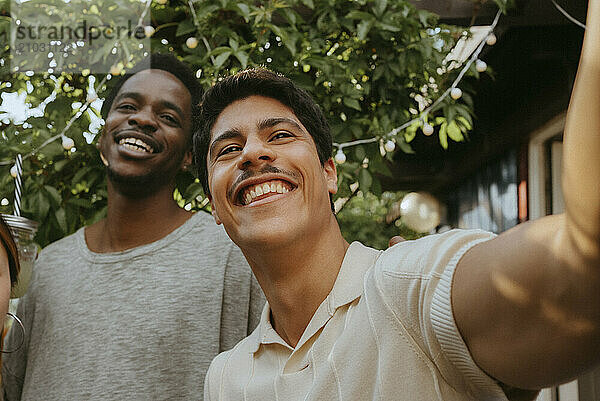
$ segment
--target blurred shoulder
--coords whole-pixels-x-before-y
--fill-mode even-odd
[[[497,234],[481,230],[471,230],[455,229],[439,234],[429,235],[419,239],[401,242],[385,250],[379,259],[378,264],[385,270],[400,273],[424,275],[435,274],[441,274],[442,270],[449,264],[456,263],[467,250],[479,243],[495,238]]]

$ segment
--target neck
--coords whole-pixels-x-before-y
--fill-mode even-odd
[[[191,213],[181,209],[173,199],[173,188],[162,188],[148,196],[132,198],[116,190],[109,180],[108,189],[108,209],[106,218],[86,228],[86,241],[90,250],[101,253],[122,251],[153,242],[161,239],[180,226],[190,217]]]
[[[263,290],[271,308],[273,328],[290,346],[296,346],[309,322],[319,306],[328,295],[333,287],[349,244],[344,240],[334,217],[332,215],[332,223],[328,229],[315,236],[305,236],[306,240],[289,242],[283,245],[267,249],[263,247],[255,249],[247,248],[242,249]]]

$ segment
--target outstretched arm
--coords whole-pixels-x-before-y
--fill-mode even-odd
[[[476,363],[491,376],[511,386],[527,389],[539,388],[569,380],[600,362],[600,0],[590,0],[584,46],[565,128],[563,186],[566,211],[563,215],[551,216],[518,226],[494,239],[476,246],[466,253],[457,266],[453,282],[452,301],[456,323]]]

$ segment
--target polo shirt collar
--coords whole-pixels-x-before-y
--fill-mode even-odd
[[[382,252],[365,246],[358,242],[352,242],[346,252],[341,267],[333,287],[331,291],[315,312],[296,347],[298,349],[326,324],[333,315],[336,309],[349,303],[360,297],[363,291],[363,279],[365,274],[373,265]],[[271,311],[267,301],[263,309],[257,331],[258,335],[252,348],[252,353],[257,352],[261,344],[280,344],[288,349],[293,350],[277,333],[272,326],[270,320]]]

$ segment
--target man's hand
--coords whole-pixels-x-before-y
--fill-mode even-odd
[[[406,239],[401,236],[394,236],[389,240],[388,247],[391,247],[398,243],[406,241]]]

